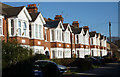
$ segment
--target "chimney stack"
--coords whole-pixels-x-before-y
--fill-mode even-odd
[[[79,29],[79,22],[77,21],[73,21],[72,25],[75,27],[78,27]]]
[[[89,32],[89,27],[88,26],[84,26],[83,28],[84,30],[88,30]]]
[[[38,8],[37,8],[36,4],[29,4],[27,8],[28,12],[31,13],[37,13],[38,12]]]
[[[63,19],[62,15],[56,15],[54,19],[57,20],[61,20],[62,24],[63,23]]]

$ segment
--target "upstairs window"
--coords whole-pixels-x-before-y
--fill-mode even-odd
[[[45,39],[47,42],[47,29],[45,29]]]
[[[3,33],[2,23],[2,19],[0,19],[0,35],[4,34]]]
[[[38,38],[38,25],[36,23],[35,28],[35,37]]]
[[[54,41],[54,30],[51,30],[52,36],[52,41]]]
[[[61,41],[61,36],[62,38],[61,34],[61,30],[57,30],[57,40],[60,41]]]
[[[93,46],[93,38],[91,38],[91,43]]]
[[[21,35],[21,21],[18,21],[18,35]]]
[[[43,26],[39,25],[39,38],[42,38],[42,27]]]
[[[77,45],[79,42],[78,38],[79,40],[79,38],[77,34],[76,38],[77,40]]]
[[[14,22],[15,21],[11,20],[11,35],[14,35]]]
[[[72,35],[72,43],[74,43],[74,35]]]
[[[27,34],[27,26],[25,21],[24,23],[23,29],[24,35],[25,37]]]

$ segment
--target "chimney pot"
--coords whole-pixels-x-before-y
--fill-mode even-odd
[[[79,28],[79,22],[77,21],[73,21],[72,25]]]

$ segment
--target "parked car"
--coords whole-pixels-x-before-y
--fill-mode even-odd
[[[91,63],[95,65],[100,65],[101,63],[99,59],[92,57],[88,57],[87,59],[93,62]]]
[[[61,74],[59,73],[63,73],[66,72],[67,69],[68,68],[62,65],[58,65],[55,63],[51,61],[47,60],[38,60],[36,61],[35,62],[35,67],[34,74],[35,72],[35,77],[57,77]]]
[[[58,65],[58,66],[60,73],[68,72],[67,71],[67,67],[62,65]]]
[[[106,64],[105,63],[105,59],[103,57],[99,56],[95,57],[93,57],[99,60],[102,65]]]

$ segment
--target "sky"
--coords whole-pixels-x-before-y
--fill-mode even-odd
[[[109,35],[109,21],[111,21],[112,25],[112,36],[118,36],[118,2],[3,2],[3,3],[13,6],[17,7],[18,6],[26,6],[26,8],[28,4],[33,4],[33,3],[37,4],[41,4],[38,6],[38,10],[42,13],[43,17],[47,18],[51,18],[54,19],[55,15],[62,15],[64,19],[64,23],[68,23],[72,24],[73,21],[79,21],[80,27],[85,26],[89,26],[90,30],[91,31],[95,31],[104,35],[108,37]]]

